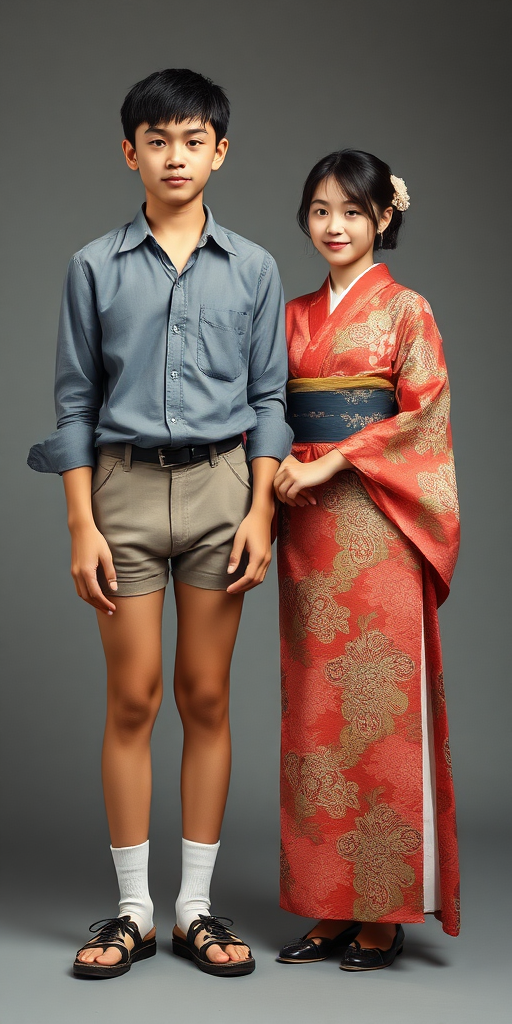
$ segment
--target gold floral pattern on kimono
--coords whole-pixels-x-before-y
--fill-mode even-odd
[[[379,630],[369,630],[368,626],[375,613],[358,620],[361,635],[356,639],[346,643],[344,655],[328,662],[325,667],[326,677],[335,685],[342,687],[342,714],[365,744],[378,740],[394,731],[394,716],[404,714],[408,706],[408,696],[396,685],[411,678],[416,668],[412,658],[397,648],[390,639]]]
[[[458,521],[459,515],[454,463],[451,457],[448,462],[441,464],[436,472],[422,472],[417,475],[418,484],[424,493],[419,500],[423,507],[430,513],[435,516],[451,511]]]
[[[347,472],[335,478],[335,482],[330,484],[323,497],[323,505],[327,511],[336,514],[336,528],[335,539],[339,549],[334,558],[333,565],[333,572],[337,589],[341,592],[348,591],[362,571],[388,558],[389,554],[389,543],[397,538],[397,531],[389,521],[371,501],[356,474]]]
[[[425,337],[426,331],[425,324],[419,321],[418,328],[408,346],[404,346],[404,360],[400,370],[401,378],[420,389],[434,380],[447,381],[447,372],[445,366],[440,364],[429,338]],[[429,304],[424,304],[433,326],[435,326]]]
[[[284,761],[285,772],[295,795],[296,812],[298,821],[315,814],[319,808],[323,808],[331,818],[343,818],[348,808],[359,809],[359,802],[357,796],[358,788],[357,784],[346,779],[341,769],[339,752],[332,748],[320,747],[314,752],[300,756],[289,752]]]
[[[396,334],[397,322],[404,312],[410,302],[409,293],[402,292],[397,294],[385,308],[370,311],[366,319],[362,322],[352,322],[342,329],[335,331],[333,338],[333,352],[338,355],[357,347],[366,348],[369,353],[368,362],[373,368],[382,363],[394,350],[396,346]]]
[[[289,578],[283,582],[283,594],[285,602],[293,609],[292,624],[292,633],[295,641],[303,640],[309,630],[325,645],[333,641],[337,631],[348,633],[349,629],[347,622],[350,613],[349,609],[337,603],[334,593],[338,590],[335,579],[322,572],[313,572],[311,575],[295,583]]]
[[[421,396],[419,401],[423,414],[420,420],[415,412],[409,412],[403,413],[397,417],[398,432],[390,439],[383,453],[385,457],[396,464],[406,462],[405,451],[410,448],[420,455],[425,455],[430,451],[435,455],[443,454],[447,455],[449,447],[447,435],[450,407],[450,394],[448,385],[444,386],[438,397],[437,402],[433,403],[429,395]]]
[[[338,854],[354,864],[354,890],[361,895],[354,901],[353,918],[359,921],[372,921],[398,910],[404,903],[403,890],[413,885],[415,881],[415,873],[411,865],[407,864],[404,858],[414,853],[420,848],[422,841],[421,833],[412,827],[386,803],[378,803],[378,798],[383,789],[378,788],[366,797],[371,807],[363,817],[356,818],[356,828],[339,837],[337,844]]]

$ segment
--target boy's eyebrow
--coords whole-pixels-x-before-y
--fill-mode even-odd
[[[152,133],[156,133],[164,135],[168,135],[167,129],[157,126],[151,125],[146,129],[144,134]],[[200,133],[208,134],[206,128],[202,127],[195,127],[197,128],[187,129],[184,132],[185,135],[190,135]]]

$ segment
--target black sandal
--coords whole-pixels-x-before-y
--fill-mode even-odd
[[[92,932],[97,933],[95,937],[81,947],[77,952],[73,967],[74,975],[100,978],[115,977],[122,975],[130,970],[132,963],[151,957],[156,954],[157,946],[155,937],[146,940],[142,940],[137,924],[127,916],[94,922],[88,929]],[[105,950],[110,947],[115,947],[121,951],[121,960],[111,966],[99,964],[95,962],[89,963],[79,960],[79,955],[83,950],[93,948],[101,948]],[[134,945],[130,951],[122,940],[127,934],[133,939]]]
[[[229,977],[245,975],[253,972],[255,968],[255,961],[249,948],[249,957],[242,961],[229,961],[223,964],[216,964],[207,958],[207,950],[214,945],[224,946],[228,945],[248,945],[221,923],[221,919],[210,916],[200,915],[190,925],[186,938],[179,936],[173,930],[172,949],[174,954],[193,961],[200,970],[211,975]],[[200,948],[195,945],[195,938],[203,929],[206,933]],[[222,920],[232,924],[232,918],[222,918]]]

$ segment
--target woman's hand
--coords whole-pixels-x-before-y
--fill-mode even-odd
[[[72,546],[71,559],[71,571],[78,596],[101,612],[110,615],[116,610],[116,606],[103,595],[98,582],[97,573],[98,566],[101,565],[106,579],[112,590],[117,590],[116,574],[109,546],[103,536],[92,522],[80,525],[71,529]]]
[[[338,472],[345,469],[353,469],[352,465],[337,449],[333,449],[325,455],[310,463],[302,463],[292,456],[288,456],[281,464],[276,474],[274,482],[275,493],[280,501],[291,506],[304,506],[308,504],[315,505],[317,502],[311,488],[328,481]]]

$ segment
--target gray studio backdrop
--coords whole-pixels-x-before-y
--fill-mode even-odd
[[[384,158],[407,183],[412,200],[398,251],[385,257],[398,280],[424,294],[432,305],[444,339],[453,392],[453,429],[462,508],[463,546],[451,597],[441,616],[459,818],[464,836],[478,830],[497,837],[503,825],[511,697],[506,675],[510,656],[502,640],[508,631],[505,527],[510,481],[505,462],[506,410],[511,377],[504,302],[510,234],[510,155],[504,151],[506,3],[418,2],[263,0],[253,4],[226,0],[87,0],[7,1],[2,68],[5,104],[2,122],[3,226],[7,241],[1,281],[4,290],[3,387],[4,445],[2,555],[5,732],[2,744],[6,804],[4,852],[9,854],[8,889],[21,886],[27,899],[50,879],[54,894],[80,907],[78,926],[112,911],[113,886],[100,784],[99,759],[104,711],[104,668],[94,613],[76,597],[69,573],[69,548],[61,480],[32,473],[24,464],[29,445],[54,429],[52,389],[55,337],[63,275],[70,255],[88,241],[131,219],[143,198],[138,178],[123,165],[118,109],[129,86],[152,71],[166,66],[191,67],[225,86],[232,102],[231,145],[226,164],[208,185],[207,198],[218,221],[267,247],[278,261],[287,298],[317,288],[326,272],[294,222],[303,177],[319,157],[343,145],[366,149]],[[272,573],[263,587],[247,599],[233,669],[234,770],[215,891],[219,911],[233,907],[232,893],[247,891],[270,907],[277,901],[279,681],[276,577]],[[180,730],[170,687],[175,624],[170,592],[165,621],[167,693],[154,738],[155,790],[152,821],[153,889],[170,908],[178,875]]]

